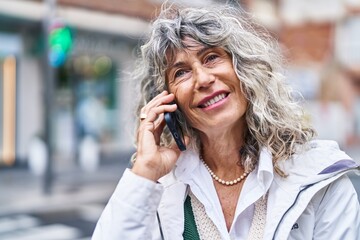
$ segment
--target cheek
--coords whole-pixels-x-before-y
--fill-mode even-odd
[[[196,120],[193,116],[194,114],[191,109],[193,97],[193,93],[192,89],[190,85],[183,84],[176,87],[172,87],[171,90],[171,94],[172,92],[175,96],[178,107],[185,116],[184,116],[188,122],[193,127],[196,121]]]
[[[189,108],[191,101],[192,97],[191,96],[192,92],[191,87],[186,85],[187,84],[179,84],[178,86],[174,86],[170,87],[169,91],[175,95],[175,97],[176,101],[181,110],[185,111]]]
[[[237,89],[236,89],[239,101],[239,103],[242,107],[243,108],[247,109],[248,103],[248,101],[245,95],[241,89],[240,85]]]
[[[202,130],[201,128],[202,124],[200,123],[202,123],[199,118],[196,118],[195,115],[191,114],[192,113],[187,113],[186,115],[186,119],[188,123],[189,123],[191,127],[198,130]]]

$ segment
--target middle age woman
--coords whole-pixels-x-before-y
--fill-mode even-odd
[[[142,48],[141,77],[142,83],[142,101],[140,105],[136,160],[131,170],[126,170],[96,227],[93,239],[241,239],[358,239],[360,222],[357,196],[351,183],[344,173],[359,167],[332,142],[310,141],[314,134],[313,128],[309,127],[299,106],[292,100],[290,91],[283,81],[277,53],[269,37],[259,32],[245,15],[233,9],[191,9],[165,10],[153,24],[153,30],[147,43]],[[164,113],[176,111],[183,117],[179,120],[186,138],[187,150],[181,153],[168,134],[163,134],[165,125]],[[152,98],[154,86],[158,89],[167,89]]]

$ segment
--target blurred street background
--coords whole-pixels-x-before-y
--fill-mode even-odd
[[[133,143],[134,114],[133,109],[139,94],[136,90],[136,83],[129,81],[128,74],[132,72],[136,55],[152,20],[159,12],[163,0],[0,0],[0,240],[84,240],[90,238],[96,222],[135,150]],[[360,0],[183,0],[169,1],[180,7],[189,6],[199,7],[211,4],[229,4],[247,10],[279,40],[287,64],[285,74],[290,85],[305,97],[304,107],[308,118],[318,131],[318,138],[335,140],[355,160],[360,161]],[[350,175],[356,189],[360,194],[360,176]]]

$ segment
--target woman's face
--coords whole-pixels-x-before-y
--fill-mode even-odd
[[[227,52],[221,48],[217,47],[208,47],[200,44],[189,38],[185,38],[184,42],[186,46],[191,46],[186,49],[182,49],[176,52],[166,72],[168,88],[170,92],[175,94],[177,104],[191,125],[193,127],[206,134],[212,131],[228,130],[235,126],[244,126],[245,120],[245,114],[247,107],[247,101],[240,88],[240,82],[234,70],[231,58]]]

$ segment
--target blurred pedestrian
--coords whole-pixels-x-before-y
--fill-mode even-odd
[[[354,129],[353,133],[354,133],[353,139],[352,141],[354,145],[359,145],[360,143],[360,66],[359,64],[355,64],[350,66],[344,67],[345,69],[346,75],[351,85],[354,95],[352,101],[352,113],[354,120]]]
[[[125,171],[114,193],[101,216],[94,232],[93,239],[137,239],[192,239],[359,239],[360,219],[358,197],[346,173],[352,170],[359,170],[359,166],[338,148],[337,142],[313,140],[314,130],[307,124],[300,106],[293,101],[290,89],[285,85],[281,68],[279,52],[273,40],[244,13],[229,7],[210,9],[165,9],[154,23],[150,37],[142,47],[142,56],[136,80],[141,81],[142,91],[137,130],[137,152],[133,167]],[[179,124],[185,137],[186,151],[181,152],[171,138],[165,126],[164,112],[177,112]],[[162,92],[153,97],[154,88]]]

